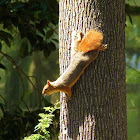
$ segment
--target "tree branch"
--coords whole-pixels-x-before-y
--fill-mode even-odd
[[[126,14],[129,15],[140,15],[140,6],[130,6],[129,4],[125,4],[126,9],[124,10],[126,10]]]
[[[24,75],[34,88],[36,90],[39,92],[39,88],[38,90],[35,85],[33,83],[29,77],[32,77],[27,75],[26,74],[18,65],[17,67],[17,65],[15,61],[14,61],[12,57],[6,54],[1,51],[0,52],[0,53],[10,61],[15,67],[18,73],[22,86],[23,91],[20,103],[19,102],[19,106],[21,104],[21,100],[23,102],[28,110],[29,111],[30,111],[28,106],[23,99],[25,94],[25,88],[23,79],[21,75],[21,73]]]
[[[139,74],[140,74],[140,72],[135,69],[129,65],[126,64],[127,67],[133,70]]]

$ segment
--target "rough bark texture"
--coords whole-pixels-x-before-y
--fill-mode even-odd
[[[123,140],[127,140],[127,132],[126,109],[126,100],[125,67],[125,4],[125,0],[60,0],[60,5],[59,9],[60,11],[59,30],[60,52],[60,56],[59,60],[60,64],[60,73],[62,74],[68,66],[70,61],[71,40],[72,36],[72,30],[81,30],[85,33],[87,29],[98,29],[102,31],[104,35],[104,39],[103,43],[108,43],[108,48],[105,52],[101,52],[96,60],[90,64],[78,81],[74,86],[72,90],[72,96],[70,101],[68,102],[65,94],[61,92],[61,102],[60,125],[60,140]]]

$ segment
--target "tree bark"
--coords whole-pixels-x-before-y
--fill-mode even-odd
[[[108,43],[108,49],[104,52],[100,52],[98,58],[89,65],[86,69],[83,74],[74,86],[72,90],[72,97],[68,102],[65,94],[61,92],[60,102],[61,100],[60,121],[60,140],[123,140],[127,140],[127,131],[126,108],[126,94],[125,71],[125,0],[64,0],[60,0],[59,7],[59,40],[60,52],[59,50],[60,74],[61,74],[65,71],[69,64],[70,60],[70,55],[72,35],[72,30],[81,30],[84,34],[87,29],[97,29],[103,32],[104,37],[103,44]]]

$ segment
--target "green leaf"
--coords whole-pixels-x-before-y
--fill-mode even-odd
[[[36,27],[40,33],[43,33],[41,34],[45,36],[45,33],[43,29],[44,29],[44,25],[40,24],[36,24]]]
[[[19,52],[20,55],[23,59],[26,55],[27,57],[28,49],[28,44],[25,42],[24,41],[21,45]]]
[[[34,17],[37,19],[41,19],[42,17],[41,18],[42,11],[40,10],[34,12]]]
[[[12,11],[16,11],[16,10],[24,7],[24,4],[22,3],[17,3],[19,4],[15,3],[15,5],[12,10]]]
[[[27,35],[26,36],[28,40],[29,40],[32,47],[32,48],[36,46],[37,40],[37,38],[35,32],[33,30],[27,29],[30,30],[26,32]]]
[[[49,30],[46,34],[46,38],[49,38],[53,35],[54,31],[53,30]]]
[[[45,111],[49,111],[51,108],[52,107],[44,107]]]
[[[0,31],[0,39],[4,41],[7,45],[9,48],[11,45],[11,40],[13,40],[13,39],[12,35],[6,32],[2,31]]]
[[[7,69],[4,65],[0,63],[0,68],[4,70],[8,70]]]
[[[24,138],[23,140],[44,140],[47,139],[43,136],[39,134],[32,134],[32,135]]]
[[[59,40],[57,39],[51,39],[57,43],[59,43]]]
[[[55,50],[56,50],[56,47],[54,43],[52,42],[51,42],[46,45],[44,51],[43,49],[44,55],[46,58],[50,55],[50,53]]]

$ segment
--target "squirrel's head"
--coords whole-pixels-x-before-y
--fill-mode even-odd
[[[49,80],[47,80],[47,83],[44,87],[42,93],[43,94],[49,95],[55,92],[57,92],[57,91],[54,86],[53,86]]]

